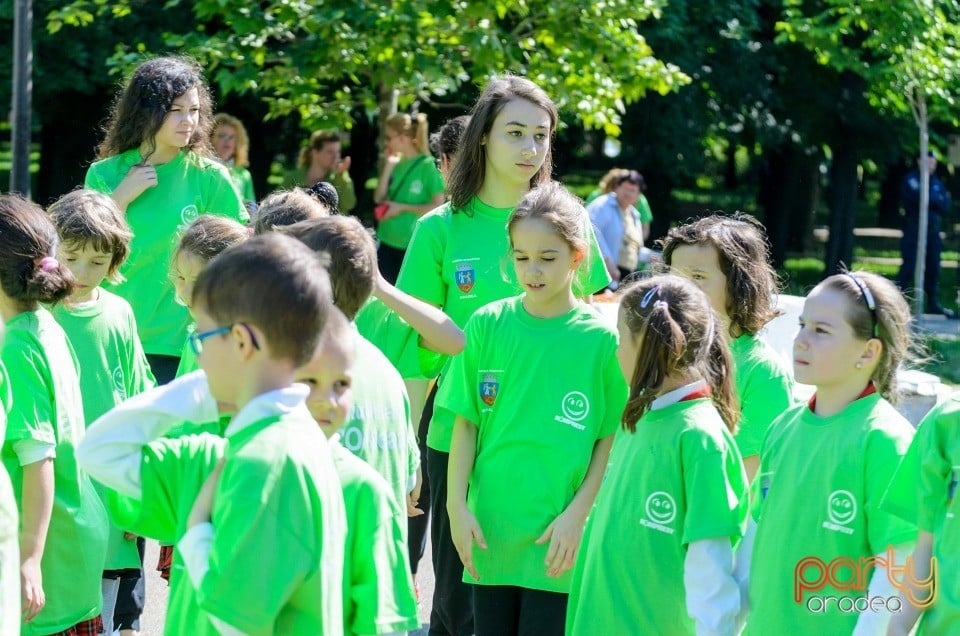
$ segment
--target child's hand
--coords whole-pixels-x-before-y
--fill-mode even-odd
[[[343,158],[338,165],[336,169],[337,174],[342,174],[349,170],[351,163],[351,159],[348,155],[347,157]]]
[[[125,531],[124,534],[124,539],[127,540],[136,540],[139,536],[134,533]]]
[[[451,536],[464,567],[475,580],[481,580],[473,564],[472,553],[474,540],[481,549],[486,550],[487,546],[480,527],[475,517],[465,504],[454,510],[449,511],[449,517]]]
[[[22,563],[20,567],[22,599],[22,618],[24,622],[29,622],[45,607],[45,596],[43,588],[40,560],[36,558],[27,558]]]
[[[414,488],[409,492],[406,498],[407,512],[408,517],[413,517],[420,516],[424,514],[423,510],[417,507],[418,504],[422,486],[422,473],[420,467],[416,471],[416,476]]]
[[[154,166],[138,164],[130,168],[126,175],[113,192],[111,196],[119,205],[123,209],[143,193],[147,189],[157,186],[158,182],[156,170]]]
[[[568,570],[572,568],[575,563],[583,531],[584,521],[580,515],[565,509],[547,528],[541,537],[536,540],[536,545],[541,545],[549,540],[550,544],[545,562],[548,577],[558,577]]]
[[[205,481],[200,490],[188,518],[187,528],[189,529],[197,525],[210,522],[212,517],[212,508],[214,500],[214,496],[223,468],[224,460],[221,459]]]
[[[398,216],[403,208],[403,204],[391,201],[387,201],[386,204],[388,208],[381,218],[381,221]]]

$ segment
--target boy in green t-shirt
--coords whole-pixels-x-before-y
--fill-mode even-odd
[[[405,522],[401,523],[401,508],[389,485],[376,470],[344,447],[341,429],[352,410],[353,386],[360,380],[355,363],[358,352],[354,339],[359,337],[345,317],[332,311],[316,356],[298,374],[298,380],[308,385],[311,391],[307,403],[312,415],[331,444],[331,449],[343,492],[348,530],[345,548],[343,589],[345,634],[382,634],[407,631],[418,627],[417,608],[406,557]]]
[[[341,592],[345,525],[343,501],[328,445],[306,407],[307,388],[293,383],[297,369],[313,356],[331,308],[329,279],[315,255],[297,241],[281,236],[263,236],[228,249],[203,269],[191,294],[198,331],[190,337],[202,369],[127,401],[92,424],[76,455],[94,478],[110,488],[108,504],[116,522],[148,536],[177,544],[165,633],[339,634],[343,625]],[[219,411],[236,412],[223,438],[204,434],[164,440],[165,431],[184,420],[199,423],[215,420]]]
[[[116,203],[106,195],[90,190],[75,190],[56,201],[47,209],[61,240],[56,254],[60,262],[71,270],[79,283],[67,302],[53,307],[51,313],[64,330],[74,349],[83,372],[80,376],[85,422],[90,423],[125,399],[156,385],[140,341],[132,309],[126,300],[101,288],[104,278],[116,283],[123,281],[118,270],[128,256],[132,233]],[[115,630],[138,630],[143,607],[142,556],[145,541],[111,524],[102,584],[104,602],[103,619],[105,632],[109,634]]]

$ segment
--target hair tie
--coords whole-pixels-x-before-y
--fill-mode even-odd
[[[654,302],[654,308],[662,308],[666,310],[670,309],[669,308],[667,301],[659,300],[658,300]]]
[[[660,289],[660,285],[656,285],[649,290],[648,290],[642,298],[639,306],[643,309],[647,307],[656,294],[657,297]]]
[[[41,258],[38,264],[42,271],[47,272],[54,270],[58,268],[60,264],[54,257],[46,256]]]

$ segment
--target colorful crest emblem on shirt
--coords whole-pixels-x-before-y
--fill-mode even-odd
[[[499,389],[499,383],[495,375],[483,375],[479,388],[481,400],[488,406],[492,407],[496,399]]]
[[[455,282],[458,288],[465,293],[469,293],[473,288],[475,281],[475,271],[471,264],[466,263],[457,265],[455,273]]]

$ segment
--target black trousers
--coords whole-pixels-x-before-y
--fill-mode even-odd
[[[564,635],[568,594],[512,586],[500,586],[472,585],[473,590],[476,630],[476,636],[560,636]]]
[[[435,584],[429,631],[430,636],[462,636],[474,634],[474,613],[472,587],[462,581],[463,566],[452,539],[446,506],[449,453],[427,448],[433,517],[431,528],[431,539]]]

